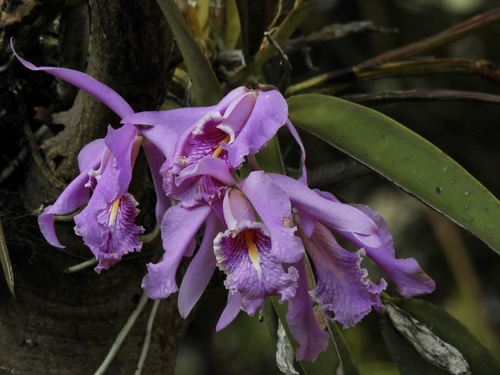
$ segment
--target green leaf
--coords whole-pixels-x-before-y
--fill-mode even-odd
[[[471,374],[500,374],[500,363],[491,353],[467,328],[441,308],[423,300],[398,298],[399,299],[390,299],[392,303],[398,307],[402,313],[408,316],[441,340],[457,350],[467,362]],[[402,374],[449,374],[449,372],[431,364],[431,361],[425,360],[405,336],[395,329],[392,320],[385,314],[383,318],[383,335],[392,357]]]
[[[222,98],[221,89],[215,74],[208,61],[196,44],[188,29],[178,8],[173,0],[156,0],[165,16],[177,42],[190,76],[192,82],[195,101],[198,106],[207,106],[215,104]]]
[[[299,361],[298,363],[302,371],[305,375],[328,374],[360,375],[352,357],[350,350],[344,338],[339,329],[334,323],[330,323],[328,327],[330,338],[327,350],[319,354],[315,362]],[[286,315],[287,309],[286,304],[280,304],[277,297],[272,297],[271,300],[277,314],[282,324],[295,352],[298,348],[298,345],[290,331],[286,319]]]
[[[14,291],[14,278],[11,264],[5,238],[1,221],[0,222],[0,263],[1,263],[5,279],[7,283],[9,290],[13,296],[15,296]]]
[[[484,187],[457,163],[439,149],[401,124],[374,110],[333,97],[314,94],[292,96],[288,99],[290,120],[297,126],[315,135],[358,160],[477,236],[498,253],[500,253],[500,232],[497,227],[500,220],[500,202]]]
[[[260,167],[268,173],[273,173],[284,174],[285,169],[284,164],[282,159],[282,155],[277,137],[275,136],[268,142],[267,146],[258,153],[255,156],[257,160]]]

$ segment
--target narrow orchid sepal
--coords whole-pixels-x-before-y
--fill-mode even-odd
[[[38,67],[19,56],[15,50],[13,44],[13,37],[10,41],[11,48],[18,60],[27,68],[33,71],[43,71],[67,82],[85,91],[96,98],[111,109],[119,116],[122,118],[133,113],[134,112],[130,105],[115,91],[108,86],[100,82],[87,74],[72,69],[52,67]]]
[[[313,302],[308,290],[309,290],[307,270],[304,259],[292,265],[298,270],[299,275],[297,291],[294,297],[289,301],[286,319],[291,332],[293,336],[299,344],[296,354],[296,359],[300,361],[307,361],[314,362],[318,354],[325,351],[328,345],[329,337],[328,333],[318,325],[318,321],[313,309]]]
[[[228,300],[226,306],[223,311],[216,326],[216,331],[218,332],[223,329],[227,327],[231,323],[232,323],[237,316],[241,310],[242,300],[242,296],[237,292],[228,292]]]
[[[357,247],[363,247],[367,246],[376,247],[382,246],[377,234],[378,228],[372,219],[355,208],[345,204],[330,200],[310,189],[302,183],[287,176],[275,174],[268,174],[271,180],[281,187],[286,193],[294,207],[298,209],[299,214],[303,211],[309,213],[310,217],[315,218],[315,221],[319,221],[328,226],[354,243]]]
[[[163,246],[165,253],[162,260],[156,264],[148,263],[148,274],[143,278],[142,286],[147,295],[153,299],[159,299],[166,298],[171,294],[178,290],[176,279],[176,273],[183,256],[188,256],[194,251],[195,245],[194,237],[201,226],[211,212],[211,208],[204,205],[188,209],[178,205],[170,207],[164,215],[161,227],[163,242]]]
[[[181,283],[179,290],[178,301],[178,307],[181,317],[186,318],[200,298],[207,286],[216,268],[216,259],[213,250],[213,241],[217,234],[225,229],[222,224],[216,213],[212,212],[207,218],[206,223],[206,227],[203,239],[198,251],[189,265]]]

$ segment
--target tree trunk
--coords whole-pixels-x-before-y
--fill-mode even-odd
[[[23,169],[22,177],[3,185],[0,197],[3,209],[10,205],[9,214],[0,213],[3,219],[14,272],[16,297],[11,296],[2,278],[0,282],[0,374],[93,374],[105,357],[116,337],[137,305],[142,294],[141,281],[146,272],[145,263],[157,259],[159,245],[144,246],[141,257],[129,258],[98,275],[91,269],[69,274],[62,270],[92,256],[90,252],[73,232],[73,223],[56,223],[60,242],[68,246],[62,251],[51,247],[41,238],[33,211],[43,205],[52,204],[61,191],[41,173],[38,164],[32,163]],[[91,52],[87,73],[118,91],[135,110],[156,109],[163,98],[170,75],[166,68],[172,44],[172,37],[155,0],[92,0],[91,5]],[[108,124],[118,125],[116,117],[100,103],[84,93],[79,93],[72,108],[55,119],[65,125],[64,130],[44,142],[42,147],[48,168],[55,178],[66,183],[77,174],[77,154],[85,144],[104,135]],[[161,302],[154,326],[152,339],[143,374],[173,374],[176,354],[187,323],[179,317],[174,299]],[[134,372],[139,358],[151,306],[149,302],[109,368],[109,374],[130,374]],[[137,194],[143,218],[155,216],[144,202],[151,201],[151,191],[145,190],[143,182]],[[139,161],[136,166],[145,179],[145,170]],[[29,214],[22,219],[21,206]]]

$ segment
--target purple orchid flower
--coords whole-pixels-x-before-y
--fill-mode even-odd
[[[143,281],[143,286],[147,294],[152,298],[165,298],[178,289],[175,279],[175,274],[182,257],[192,255],[193,248],[187,246],[206,219],[207,227],[223,226],[219,232],[235,231],[235,227],[227,223],[228,211],[223,208],[222,201],[226,201],[228,189],[237,184],[232,174],[241,167],[245,156],[256,153],[266,145],[280,127],[287,126],[303,148],[296,132],[287,119],[288,112],[286,102],[280,93],[274,89],[266,91],[238,88],[229,93],[220,103],[207,112],[205,116],[183,133],[178,142],[172,157],[167,159],[161,171],[164,176],[163,184],[166,194],[178,201],[178,205],[169,209],[161,222],[165,253],[163,260],[156,264],[148,264],[148,273]],[[210,237],[205,234],[202,246],[187,272],[184,280],[191,280],[189,283],[182,282],[179,295],[180,314],[186,317],[206,286],[215,267],[215,262],[205,264],[204,268],[211,267],[206,273],[197,267],[197,257],[201,257],[202,249],[212,246],[217,233]],[[272,241],[272,256],[284,262],[290,260],[297,261],[302,255],[303,247],[300,241],[294,234],[294,230],[285,227],[281,218],[276,219],[268,212],[266,226],[273,229],[261,237]],[[278,199],[280,212],[291,220],[289,203]],[[158,121],[159,114],[150,113],[150,119],[140,118],[141,124],[152,124]],[[179,226],[179,217],[185,222],[191,223],[190,228]],[[191,279],[191,269],[195,269],[196,281]],[[219,258],[227,255],[222,245]],[[129,121],[137,121],[133,114],[125,119]],[[196,290],[183,286],[188,284],[198,286]],[[222,242],[227,243],[226,237],[218,237]],[[211,215],[212,209],[216,214]]]
[[[183,133],[178,142],[172,158],[168,158],[161,171],[164,177],[163,185],[167,196],[172,197],[185,207],[191,207],[205,203],[210,203],[222,197],[227,185],[223,179],[210,176],[211,172],[214,168],[227,175],[231,175],[235,171],[240,168],[245,156],[256,153],[263,148],[275,134],[279,128],[287,124],[288,108],[283,96],[276,90],[263,91],[259,90],[252,90],[241,87],[232,91],[217,105],[202,118]],[[219,162],[209,161],[205,159],[215,159]]]
[[[197,121],[212,108],[206,107],[192,108],[185,110],[164,111],[161,115],[161,122],[144,126],[139,122],[126,121],[126,117],[133,115],[138,119],[149,119],[149,113],[135,114],[130,105],[117,93],[112,89],[84,73],[70,69],[50,67],[38,67],[18,56],[13,47],[11,39],[11,46],[17,58],[26,68],[36,71],[43,71],[61,79],[91,94],[121,117],[123,126],[116,130],[108,126],[108,135],[103,139],[95,140],[83,148],[78,157],[80,174],[73,180],[61,194],[53,205],[46,207],[38,219],[41,231],[50,244],[57,247],[64,247],[57,238],[54,226],[54,216],[68,214],[87,204],[80,214],[75,216],[75,232],[80,235],[99,261],[96,271],[108,268],[121,259],[124,254],[133,251],[139,251],[142,245],[138,237],[143,232],[143,228],[134,224],[138,212],[136,200],[128,191],[132,176],[132,169],[140,147],[144,148],[157,194],[156,217],[160,222],[170,203],[170,199],[163,192],[160,167],[172,152],[175,142],[186,128]]]
[[[277,241],[273,241],[267,227],[262,223],[256,221],[252,207],[247,199],[241,191],[231,189],[227,191],[223,203],[224,217],[228,230],[218,234],[214,241],[214,251],[218,266],[227,276],[224,284],[231,294],[238,293],[242,296],[241,308],[252,316],[262,308],[268,296],[281,294],[281,303],[295,296],[296,283],[298,276],[297,270],[292,267],[288,268],[288,273],[284,270],[280,252],[276,250]],[[279,230],[284,227],[281,223]],[[294,237],[292,232],[290,237]]]
[[[265,205],[255,206],[245,195],[245,191],[254,192],[256,185],[254,180],[250,179],[237,184],[233,181],[234,188],[227,188],[224,197],[210,205],[200,205],[188,208],[178,205],[172,207],[166,212],[162,228],[168,236],[164,236],[164,248],[166,252],[161,263],[148,265],[148,273],[143,281],[143,288],[152,299],[165,298],[179,290],[179,310],[182,316],[186,317],[197,302],[207,285],[216,267],[222,270],[227,276],[225,283],[232,301],[238,300],[238,307],[221,319],[218,329],[222,329],[234,319],[239,311],[243,310],[252,315],[263,307],[267,297],[282,294],[281,302],[289,300],[294,296],[297,285],[297,271],[285,263],[292,261],[296,262],[303,257],[304,250],[301,240],[295,234],[296,228],[289,228],[292,221],[290,203],[283,194]],[[175,276],[181,260],[185,256],[192,256],[195,247],[194,236],[206,220],[206,227],[202,243],[187,270],[179,289],[175,280]],[[253,212],[255,208],[263,222],[257,221]],[[271,184],[269,191],[277,185]],[[182,224],[190,222],[189,227]]]
[[[396,284],[400,293],[406,297],[429,293],[435,289],[435,283],[420,267],[414,259],[396,259],[392,239],[385,221],[373,210],[365,206],[342,204],[331,194],[310,189],[301,182],[286,176],[269,174],[269,178],[281,188],[297,211],[296,221],[300,222],[298,234],[304,245],[315,272],[316,285],[308,297],[304,290],[308,285],[299,284],[296,295],[290,302],[287,317],[291,331],[301,346],[296,359],[313,361],[319,352],[326,349],[326,344],[321,345],[311,339],[308,333],[314,325],[313,313],[304,314],[304,308],[312,309],[312,299],[320,304],[327,317],[339,322],[346,328],[356,324],[373,309],[381,313],[384,307],[380,299],[381,293],[388,285],[383,278],[377,285],[369,279],[367,271],[359,266],[365,254],[378,264]],[[332,229],[361,249],[356,252],[351,252],[340,246],[330,230]],[[299,271],[299,280],[302,275],[300,266],[294,265]]]

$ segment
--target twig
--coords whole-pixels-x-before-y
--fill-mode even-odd
[[[132,313],[124,326],[116,338],[108,354],[100,366],[97,370],[94,375],[103,375],[106,371],[115,357],[117,353],[130,331],[138,317],[142,312],[148,301],[148,298],[146,294],[143,294],[136,309]]]
[[[470,74],[475,74],[498,81],[498,67],[485,61],[474,62],[470,60],[460,59],[444,59],[428,60],[431,62],[409,62],[389,63],[427,52],[459,39],[480,29],[491,25],[500,22],[500,7],[474,17],[434,35],[414,43],[409,44],[402,47],[390,50],[367,60],[355,66],[331,72],[317,76],[291,86],[286,94],[292,95],[305,90],[312,89],[320,85],[328,83],[332,86],[321,92],[331,94],[338,92],[348,87],[357,80],[362,79],[365,74],[372,79],[377,77],[372,76],[382,69],[393,69],[397,66],[402,67],[406,64],[406,69],[412,64],[423,66],[442,63],[444,60],[455,61],[455,67],[449,66],[452,70],[460,66],[464,69],[463,62],[468,61]],[[472,66],[477,63],[481,64],[480,68]],[[444,68],[439,74],[445,74]],[[387,77],[390,73],[386,71],[387,75],[383,75]],[[431,74],[430,70],[425,74]]]
[[[65,273],[75,273],[91,267],[97,264],[98,262],[97,258],[93,258],[73,266],[69,267],[64,270]]]
[[[279,45],[271,36],[268,32],[264,32],[264,35],[269,42],[275,47],[279,54],[281,64],[284,70],[283,75],[280,81],[279,87],[279,91],[283,94],[285,93],[289,85],[292,69],[292,67],[289,61],[288,57],[283,51]]]
[[[293,33],[312,9],[315,2],[314,0],[296,0],[292,11],[288,14],[279,26],[277,27],[273,33],[273,37],[276,42],[280,44],[284,43]],[[227,84],[230,87],[236,87],[244,83],[250,75],[254,74],[261,69],[262,65],[273,56],[274,50],[273,46],[269,43],[264,42],[251,63],[243,68],[230,78]]]
[[[485,60],[473,60],[458,58],[444,58],[440,59],[435,59],[419,61],[412,61],[394,62],[381,65],[371,69],[360,70],[355,72],[357,80],[366,80],[400,76],[419,76],[442,75],[456,74],[465,75],[477,75],[481,77],[486,78],[498,84],[500,83],[500,67],[489,61]]]
[[[290,39],[283,47],[284,51],[288,53],[302,49],[308,44],[336,40],[340,39],[352,34],[359,33],[377,32],[380,33],[394,33],[398,31],[397,29],[380,27],[375,26],[372,21],[355,21],[344,24],[331,24],[324,27],[320,30],[298,38]]]
[[[477,92],[473,92],[450,90],[410,90],[406,91],[390,91],[367,94],[356,94],[343,96],[341,98],[364,105],[377,105],[408,101],[457,101],[480,102],[490,104],[500,104],[500,96]]]
[[[141,375],[144,364],[146,359],[150,344],[151,340],[152,332],[154,321],[158,308],[159,304],[161,300],[156,300],[153,304],[147,324],[145,337],[144,338],[144,343],[142,348],[141,353],[137,366],[136,370],[134,375]]]
[[[315,92],[332,94],[340,91],[358,81],[364,81],[390,77],[413,76],[450,75],[476,75],[500,85],[500,67],[487,60],[473,60],[457,58],[444,58],[442,59],[435,59],[415,61],[390,62],[376,67],[359,70],[355,68],[351,68],[339,70],[319,75],[293,85],[288,88],[287,94],[292,95],[315,88]]]
[[[11,161],[7,167],[3,169],[0,175],[0,184],[4,182],[19,166],[23,160],[27,157],[28,153],[28,147],[23,147],[17,156]],[[35,139],[40,139],[44,133],[48,130],[47,126],[43,125],[36,131],[34,135]]]
[[[500,21],[500,8],[496,8],[485,13],[476,16],[434,35],[424,39],[396,49],[391,50],[369,59],[357,65],[356,69],[364,69],[382,64],[391,61],[400,60],[412,56],[425,53],[429,51],[459,39],[480,29],[496,23]]]

